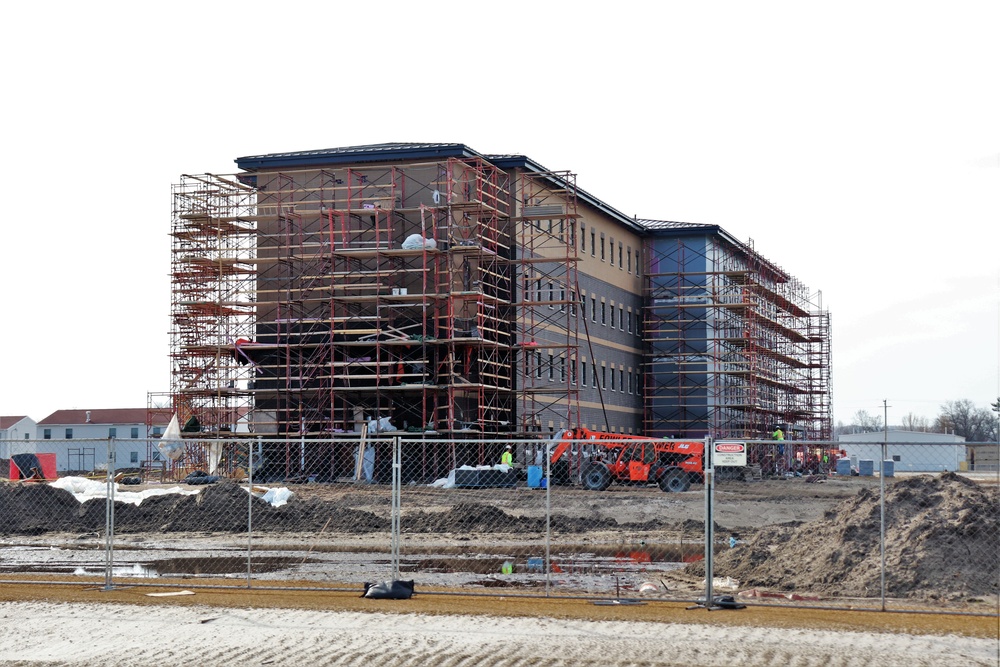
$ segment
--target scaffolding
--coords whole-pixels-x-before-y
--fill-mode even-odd
[[[751,244],[739,243],[703,226],[655,221],[643,222],[653,233],[646,243],[647,307],[645,321],[645,432],[652,436],[765,438],[781,423],[789,439],[831,439],[832,417],[830,363],[830,315],[804,285],[758,254]]]
[[[552,432],[560,428],[574,428],[580,424],[579,394],[577,380],[579,340],[579,311],[580,295],[577,268],[576,241],[578,214],[575,175],[568,172],[522,172],[518,176],[516,187],[517,216],[516,220],[518,305],[517,336],[520,361],[517,390],[519,428],[522,433]]]
[[[267,438],[327,437],[339,433],[398,431],[479,439],[512,429],[514,345],[508,174],[480,158],[453,158],[434,162],[245,173],[234,176],[185,175],[173,191],[172,253],[171,403],[182,423],[195,423],[200,435],[250,430]],[[310,468],[289,445],[283,455],[270,451],[270,461],[282,457],[285,476]],[[325,474],[336,476],[336,461]]]

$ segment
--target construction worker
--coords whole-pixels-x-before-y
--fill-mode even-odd
[[[509,466],[513,464],[512,446],[507,444],[505,450],[501,456],[501,460],[500,463]]]
[[[775,430],[772,435],[773,440],[780,441],[784,441],[784,434],[780,426],[776,426]]]

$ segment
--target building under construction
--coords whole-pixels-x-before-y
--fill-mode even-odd
[[[482,155],[461,144],[383,144],[239,158],[237,175],[184,175],[173,189],[170,409],[204,435],[249,430],[271,439],[325,438],[366,428],[407,433],[416,438],[488,439],[500,435],[536,436],[570,426],[649,435],[758,437],[780,422],[806,437],[827,438],[831,429],[829,316],[799,282],[717,227],[636,220],[576,187],[572,173],[549,171],[522,155]]]

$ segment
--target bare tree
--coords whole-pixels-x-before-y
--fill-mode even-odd
[[[856,429],[852,432],[859,433],[866,433],[879,431],[883,429],[883,421],[881,416],[871,414],[864,410],[858,410],[852,418],[852,426]]]
[[[997,421],[989,409],[977,407],[971,400],[964,399],[956,401],[950,401],[941,406],[935,425],[940,431],[953,433],[963,437],[969,442],[991,442],[997,439]]]
[[[929,419],[927,417],[916,415],[911,412],[903,416],[901,424],[903,430],[918,432],[927,432],[930,428],[931,424]]]

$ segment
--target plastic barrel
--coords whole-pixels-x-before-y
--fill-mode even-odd
[[[843,476],[851,476],[851,460],[848,458],[841,458],[836,461],[836,474]]]
[[[534,465],[529,465],[527,468],[527,485],[531,488],[539,488],[541,484],[542,474],[542,466]]]

